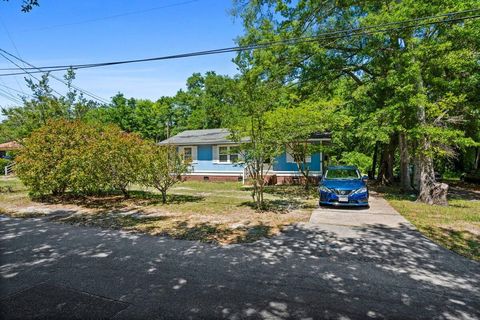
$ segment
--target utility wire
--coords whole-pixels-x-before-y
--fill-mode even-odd
[[[5,30],[8,37],[16,52],[18,56],[21,56],[19,52],[18,48],[15,43],[15,42],[2,18],[0,17],[0,23],[1,23],[4,30]],[[21,87],[19,82],[15,76],[15,81],[20,91],[23,88]],[[2,83],[4,83],[3,81],[2,79]],[[25,68],[25,65],[24,66]]]
[[[17,104],[21,104],[23,103],[22,100],[17,97],[16,97],[7,91],[0,88],[0,96],[2,96],[7,99]]]
[[[0,96],[4,97],[4,98],[13,102],[16,104],[19,103],[10,97],[6,95],[5,95],[1,92],[0,91]]]
[[[233,52],[239,52],[257,49],[263,49],[280,45],[291,45],[301,43],[315,42],[325,40],[348,38],[358,36],[364,36],[391,31],[396,31],[435,24],[455,22],[479,18],[480,15],[469,15],[469,16],[449,18],[437,21],[430,21],[418,23],[413,23],[426,20],[439,18],[466,13],[479,12],[480,8],[468,10],[448,13],[440,15],[419,18],[382,24],[373,25],[359,28],[339,30],[330,32],[326,32],[315,36],[293,38],[241,46],[230,47],[224,48],[173,55],[141,59],[117,61],[98,63],[70,65],[48,66],[35,69],[44,71],[32,71],[32,73],[60,71],[64,71],[70,69],[82,69],[109,66],[134,63],[175,59],[218,54]],[[24,72],[12,73],[0,73],[0,76],[10,76],[24,74]],[[384,28],[384,27],[399,25],[398,27]]]
[[[70,26],[77,25],[94,22],[113,19],[121,17],[135,15],[168,8],[180,6],[200,1],[198,0],[190,0],[186,1],[159,6],[141,10],[126,12],[113,15],[96,18],[88,19],[80,21],[62,24],[32,29],[21,30],[21,32],[32,31],[40,31],[53,29]]]
[[[108,104],[109,102],[106,100],[86,90],[79,88],[79,87],[72,84],[69,84],[64,80],[54,75],[50,75],[52,78],[68,86],[70,86],[75,89],[88,96],[100,102]],[[44,73],[49,72],[44,70],[43,70],[12,54],[3,49],[0,48],[0,54],[13,63],[18,66],[19,65],[15,63],[3,54],[4,53],[20,61],[25,64],[26,64],[35,69],[39,71],[34,71],[28,72],[29,74],[34,73],[40,72]],[[54,90],[56,92],[60,95],[63,96],[61,94]],[[39,81],[37,77],[36,79]]]
[[[40,82],[40,78],[39,80],[36,76],[32,75],[33,72],[30,72],[21,67],[21,66],[14,61],[9,58],[1,52],[0,51],[0,55],[4,57],[5,59],[9,61],[16,66],[25,71],[25,73],[29,75],[35,79],[39,82]],[[61,96],[63,95],[61,94],[57,91],[52,88],[52,91],[56,93]],[[2,49],[0,49],[2,51],[7,52]]]
[[[0,88],[0,92],[2,92],[7,95],[8,95],[13,98],[16,99],[22,100],[21,99],[10,92],[4,89]]]
[[[0,86],[8,89],[12,91],[14,91],[20,95],[23,96],[33,96],[29,94],[19,90],[17,90],[4,84],[0,84]]]
[[[371,29],[377,29],[380,27],[386,27],[396,25],[403,25],[397,28],[374,30],[376,32],[382,32],[409,28],[439,23],[444,23],[458,21],[475,18],[479,16],[471,16],[456,18],[452,18],[444,20],[412,25],[404,25],[405,23],[417,22],[425,20],[447,17],[454,15],[476,12],[480,12],[480,8],[447,13],[439,15],[435,15],[424,17],[387,23],[368,26],[359,28],[338,30],[324,33],[315,36],[305,37],[299,37],[249,45],[232,47],[202,51],[159,57],[140,59],[87,64],[65,65],[49,66],[39,67],[42,69],[59,69],[53,71],[61,71],[65,69],[72,68],[76,69],[85,68],[106,66],[122,64],[153,61],[188,57],[202,55],[223,53],[249,50],[283,44],[294,44],[304,42],[333,39],[337,38],[332,36],[339,35],[339,38],[349,37],[357,35],[372,34],[370,33],[361,33],[361,31],[367,31]],[[14,68],[0,68],[1,71],[14,70],[19,70]],[[28,68],[31,69],[39,69],[37,68]]]

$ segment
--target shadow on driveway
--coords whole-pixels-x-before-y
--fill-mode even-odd
[[[166,318],[287,319],[297,318],[358,319],[372,318],[415,319],[422,318],[453,319],[475,319],[480,317],[480,265],[439,247],[408,226],[389,228],[383,225],[349,228],[349,233],[330,231],[300,225],[290,228],[280,236],[246,245],[221,246],[106,230],[52,223],[42,219],[19,219],[1,218],[0,233],[0,301],[1,318],[34,318],[35,310],[42,310],[41,316],[47,318],[51,316],[75,317],[75,313],[62,313],[62,310],[77,310],[77,315],[83,315],[90,304],[89,295],[110,313],[95,313],[97,317],[121,319]],[[41,286],[51,289],[49,295],[42,295]],[[73,290],[81,296],[65,294],[66,290]],[[52,295],[56,287],[65,288]],[[78,304],[82,296],[86,303]],[[15,307],[5,308],[6,304]]]

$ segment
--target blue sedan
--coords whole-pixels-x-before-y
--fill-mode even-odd
[[[368,206],[369,193],[366,181],[367,181],[366,176],[362,177],[356,166],[329,166],[322,178],[319,184],[320,205],[353,206]]]

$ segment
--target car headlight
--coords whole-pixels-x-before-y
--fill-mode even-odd
[[[354,191],[353,194],[366,193],[368,192],[368,189],[365,187],[361,187],[363,188],[360,188]]]
[[[319,190],[325,192],[331,193],[334,192],[330,189],[322,185],[322,186],[319,187]]]

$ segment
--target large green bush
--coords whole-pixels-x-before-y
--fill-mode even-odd
[[[140,171],[144,165],[142,161],[143,159],[142,155],[144,142],[137,134],[123,132],[116,126],[110,125],[102,130],[100,137],[89,150],[90,166],[88,172],[95,171],[95,176],[97,180],[102,182],[104,189],[120,190],[124,195],[128,195],[127,190],[128,185],[138,181]]]
[[[78,193],[88,194],[114,190],[120,190],[126,194],[128,184],[136,181],[138,174],[137,168],[140,164],[138,154],[141,150],[143,142],[137,135],[124,133],[117,127],[112,126],[104,127],[83,123],[79,121],[53,120],[35,131],[26,140],[16,159],[16,171],[20,179],[30,190],[33,195],[62,194],[68,191]]]

